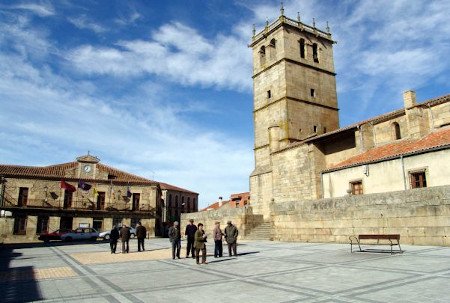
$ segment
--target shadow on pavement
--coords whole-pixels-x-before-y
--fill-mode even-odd
[[[0,301],[5,302],[27,302],[41,300],[43,299],[39,290],[33,268],[32,266],[27,266],[10,268],[10,264],[13,259],[22,257],[22,253],[14,252],[15,247],[5,244],[0,245],[0,281],[1,297]]]

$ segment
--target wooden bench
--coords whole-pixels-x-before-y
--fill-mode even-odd
[[[399,251],[395,251],[395,252],[402,253],[403,251],[401,250],[400,241],[400,234],[362,234],[357,236],[350,236],[349,238],[351,246],[351,253],[353,253],[353,245],[358,245],[360,253],[361,252],[366,252],[371,250],[365,250],[361,249],[361,240],[377,240],[377,242],[375,243],[363,243],[366,245],[389,245],[391,254],[395,253],[394,252],[392,247],[398,245],[399,247]],[[384,240],[386,241],[382,241],[380,244],[380,240]]]

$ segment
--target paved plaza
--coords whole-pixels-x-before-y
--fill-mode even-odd
[[[289,243],[263,241],[241,242],[238,248],[238,257],[215,258],[209,255],[208,264],[198,265],[191,259],[172,260],[168,239],[151,239],[146,242],[147,251],[138,253],[136,240],[131,240],[131,253],[110,255],[108,243],[66,243],[0,245],[0,276],[1,302],[26,302],[43,300],[50,302],[263,302],[450,302],[450,247],[402,246],[404,254],[374,253],[350,253],[350,245],[340,244]],[[208,243],[208,254],[213,252],[212,245]]]

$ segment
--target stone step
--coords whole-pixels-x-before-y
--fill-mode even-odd
[[[271,234],[272,228],[271,223],[265,222],[254,228],[250,231],[250,233],[244,238],[251,240],[270,240],[271,238]]]

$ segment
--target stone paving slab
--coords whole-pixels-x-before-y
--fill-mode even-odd
[[[140,252],[134,252],[122,254],[122,253],[111,254],[110,252],[97,252],[75,253],[71,254],[70,256],[82,264],[96,264],[109,263],[128,262],[132,262],[146,260],[157,260],[164,259],[171,255],[171,249],[166,248],[162,249],[148,250]]]
[[[404,254],[374,253],[350,253],[349,245],[341,244],[273,242],[267,241],[247,241],[238,246],[238,257],[229,257],[225,246],[223,258],[213,258],[211,254],[213,250],[212,243],[208,243],[208,265],[197,265],[192,258],[171,260],[170,242],[166,239],[152,239],[146,242],[147,251],[137,253],[136,241],[131,241],[130,254],[109,254],[109,243],[61,243],[0,246],[0,288],[3,294],[1,302],[30,302],[34,301],[55,302],[256,302],[305,302],[309,303],[330,302],[344,303],[365,302],[448,302],[450,297],[450,247],[410,246],[404,245]],[[186,253],[184,240],[182,256]]]
[[[18,268],[13,268],[8,271],[0,272],[0,284],[8,281],[15,281],[38,280],[51,279],[64,278],[76,276],[76,273],[69,267],[52,267],[54,268],[34,269],[29,270]]]

